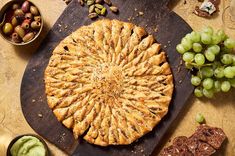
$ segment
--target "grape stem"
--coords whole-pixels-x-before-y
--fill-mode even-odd
[[[210,64],[197,65],[196,63],[188,62],[189,64],[199,68],[202,67],[208,66],[212,66],[213,64],[210,63]]]

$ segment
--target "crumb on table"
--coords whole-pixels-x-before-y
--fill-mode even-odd
[[[44,116],[40,113],[39,112],[38,117],[42,118]]]

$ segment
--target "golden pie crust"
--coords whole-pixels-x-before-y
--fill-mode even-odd
[[[130,144],[154,128],[168,111],[168,107],[172,97],[173,87],[173,77],[169,65],[167,61],[165,52],[161,51],[161,45],[157,43],[152,35],[148,35],[144,29],[133,24],[116,20],[111,20],[105,19],[93,23],[87,26],[83,26],[64,39],[54,50],[47,67],[45,71],[45,86],[48,104],[59,121],[63,123],[68,128],[73,129],[75,139],[82,135],[84,139],[90,143],[102,146]]]

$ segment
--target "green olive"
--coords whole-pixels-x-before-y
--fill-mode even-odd
[[[13,10],[19,9],[20,8],[19,4],[13,4],[12,7]]]
[[[15,27],[15,31],[22,39],[25,35],[25,32],[23,28],[19,25]]]
[[[26,13],[25,15],[25,19],[32,20],[33,18],[33,17],[32,13]]]
[[[22,9],[16,9],[14,13],[14,15],[20,16],[24,15],[24,11],[23,13]]]
[[[5,23],[5,25],[3,27],[3,32],[7,35],[11,34],[13,31],[13,27],[11,23]]]
[[[23,37],[23,42],[27,42],[31,41],[34,37],[34,33],[32,32],[28,33]]]
[[[30,6],[30,12],[35,16],[39,15],[39,13],[38,9],[34,6]]]
[[[30,28],[30,26],[29,22],[23,22],[21,26],[24,30],[26,30]]]
[[[37,21],[33,21],[31,24],[31,28],[35,29],[39,29],[41,27],[41,23]]]
[[[21,10],[22,8],[22,11],[26,13],[27,12],[29,11],[30,7],[30,3],[27,1],[25,1],[22,5]]]
[[[41,16],[35,16],[34,19],[36,21],[41,22]]]
[[[18,22],[16,18],[17,17],[13,17],[11,22],[12,26],[15,26],[13,27],[17,26]]]
[[[12,41],[16,43],[20,43],[21,41],[20,37],[19,36],[15,31],[11,36]]]

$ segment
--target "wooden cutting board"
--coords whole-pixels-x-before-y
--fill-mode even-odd
[[[23,77],[21,88],[21,100],[22,110],[25,117],[30,126],[40,135],[70,155],[85,156],[135,156],[150,155],[160,144],[166,131],[172,124],[179,113],[184,107],[193,90],[193,88],[190,83],[190,75],[185,68],[180,66],[180,55],[176,52],[175,47],[180,41],[185,34],[191,31],[191,28],[179,16],[172,12],[167,7],[168,0],[113,0],[113,3],[117,5],[120,11],[118,15],[109,12],[105,18],[116,19],[127,21],[131,17],[133,23],[145,27],[150,34],[151,32],[162,45],[163,49],[167,52],[169,61],[174,75],[175,88],[173,98],[168,113],[161,122],[160,124],[155,127],[153,131],[149,133],[131,145],[123,146],[119,146],[101,147],[89,144],[83,140],[75,140],[71,131],[66,128],[60,123],[57,120],[48,106],[46,100],[43,77],[44,77],[44,71],[47,65],[53,50],[61,40],[81,26],[90,24],[93,21],[87,18],[87,8],[80,6],[77,0],[73,0],[65,10],[56,23],[45,38],[37,52],[32,57],[28,64]],[[139,11],[144,12],[143,16],[136,17]]]

